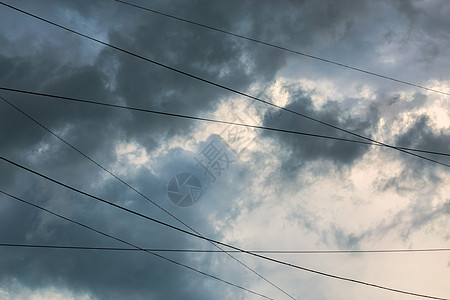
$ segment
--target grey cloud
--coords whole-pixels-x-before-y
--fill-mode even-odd
[[[431,121],[427,115],[421,115],[416,118],[416,122],[403,133],[398,135],[396,138],[396,145],[403,147],[408,147],[422,149],[428,149],[432,151],[447,153],[450,153],[450,134],[446,134],[443,130],[437,131],[432,128],[429,123]]]
[[[122,298],[132,293],[134,299],[159,299],[165,297],[196,299],[207,299],[211,297],[210,293],[201,288],[204,278],[190,271],[186,271],[147,254],[135,253],[107,253],[95,252],[91,253],[59,251],[31,251],[27,248],[17,251],[5,249],[2,256],[2,280],[17,278],[26,286],[33,289],[41,286],[56,285],[78,291],[89,292],[99,298]],[[133,242],[141,246],[163,248],[189,248],[192,243],[191,238],[181,234],[175,234],[163,227],[152,224],[97,203],[93,200],[66,192],[62,189],[32,181],[27,184],[27,191],[21,196],[28,200],[32,200],[72,218]],[[71,224],[40,212],[16,204],[11,206],[14,202],[2,196],[2,203],[7,203],[2,212],[8,215],[1,218],[5,225],[1,227],[3,238],[20,243],[35,243],[108,246],[123,246]],[[131,200],[136,203],[131,206],[148,212],[155,218],[167,220],[167,216],[157,209],[136,196],[111,179],[108,184],[102,186],[103,196],[123,205]],[[151,198],[168,209],[173,210],[163,196],[156,187],[163,185],[156,177],[143,173],[137,177],[146,179],[136,185],[140,190],[145,190],[144,185],[153,184]],[[188,256],[176,254],[173,258],[195,266],[196,262]],[[205,224],[195,224],[195,220],[202,220],[193,216],[185,221],[195,227],[200,228]],[[12,235],[9,228],[17,228]],[[207,243],[194,243],[198,247]],[[35,191],[39,191],[39,199],[35,195]],[[205,271],[205,266],[197,266]],[[192,283],[186,287],[186,282]]]
[[[341,249],[358,249],[359,247],[359,243],[364,240],[365,236],[364,234],[359,234],[357,235],[353,233],[347,233],[345,232],[341,229],[335,226],[331,226],[335,228],[333,228],[333,233],[332,235],[334,240],[333,242]]]
[[[324,160],[332,162],[339,166],[351,165],[368,151],[369,147],[362,145],[357,145],[344,142],[308,137],[302,137],[295,135],[283,134],[263,133],[262,136],[269,137],[280,143],[281,147],[286,155],[283,168],[289,173],[298,171],[305,163],[317,160]],[[330,100],[319,109],[314,108],[311,98],[300,89],[290,91],[290,101],[286,108],[350,131],[370,137],[370,132],[377,123],[376,114],[370,112],[365,115],[356,117],[348,115],[339,103]],[[350,135],[344,134],[336,130],[287,112],[283,112],[282,116],[278,118],[268,118],[267,115],[264,121],[265,126],[294,130],[317,134],[354,139]]]
[[[378,240],[389,235],[394,235],[404,241],[408,241],[414,233],[416,233],[425,228],[429,232],[433,232],[441,236],[445,239],[448,239],[448,232],[445,231],[445,226],[439,225],[438,221],[446,218],[449,214],[449,200],[435,207],[430,204],[430,198],[425,195],[418,199],[413,198],[408,206],[395,214],[387,216],[373,225],[356,233],[346,230],[341,229],[337,224],[331,224],[329,230],[321,232],[323,241],[327,244],[332,240],[332,244],[336,244],[339,249],[359,249],[362,243],[372,240]]]
[[[189,137],[198,127],[198,123],[186,120],[108,109],[10,93],[1,94],[109,169],[119,166],[124,178],[156,202],[208,236],[225,238],[218,228],[231,227],[243,209],[252,210],[262,204],[259,194],[248,200],[239,197],[253,189],[253,165],[236,160],[232,170],[215,185],[205,183],[205,193],[193,209],[181,210],[168,201],[165,189],[169,179],[179,171],[188,171],[202,176],[189,151],[179,148],[170,149],[163,155],[156,154],[156,149],[181,137]],[[39,91],[200,116],[209,115],[234,94],[84,40],[1,7],[0,12],[0,86]],[[253,85],[270,86],[288,61],[301,61],[300,75],[311,79],[325,75],[332,79],[340,71],[264,47],[123,6],[113,1],[48,1],[42,2],[16,1],[18,6],[106,40],[139,54],[241,91],[246,91]],[[157,9],[275,43],[365,65],[379,67],[371,56],[380,36],[396,25],[407,26],[397,20],[379,28],[381,12],[390,10],[368,1],[317,2],[313,1],[257,2],[228,1],[224,2],[198,1],[194,3],[157,1],[151,4]],[[244,298],[245,294],[145,254],[68,252],[58,250],[0,249],[0,285],[6,285],[13,279],[32,289],[51,286],[65,287],[76,293],[90,293],[95,299],[181,299]],[[1,101],[0,106],[0,150],[1,154],[60,180],[175,225],[172,219],[109,177],[85,159]],[[211,246],[145,222],[64,190],[1,162],[0,187],[143,246],[174,248],[198,248]],[[119,246],[112,242],[0,196],[0,239],[9,242]],[[350,167],[368,151],[368,147],[290,135],[265,133],[259,138],[279,144],[283,175],[297,174],[305,164],[322,160],[333,163],[336,169]],[[321,108],[315,108],[310,97],[300,89],[290,88],[289,108],[369,136],[379,120],[378,107],[368,105],[350,112],[352,103],[363,103],[358,99],[348,99],[340,104],[331,100]],[[221,277],[247,285],[253,284],[255,280],[222,256],[197,256],[176,254],[174,258]],[[405,146],[424,147],[431,144],[448,152],[447,134],[433,132],[424,119],[396,139]],[[136,143],[158,158],[150,168],[128,166],[120,163],[115,148],[122,143]],[[280,118],[264,116],[264,125],[337,136],[344,135],[284,112]],[[436,61],[441,62],[446,33],[432,28],[444,25],[423,19],[432,42],[429,48],[420,50],[439,57]],[[360,236],[351,235],[336,227],[333,232],[342,247],[357,246]],[[305,228],[314,231],[318,216],[302,216],[302,212],[293,212],[292,219],[299,218]],[[280,190],[294,184],[277,176]],[[439,67],[440,76],[448,75],[448,70]],[[418,99],[416,105],[424,104]]]
[[[448,212],[449,200],[433,208],[430,202],[431,198],[425,195],[418,199],[413,199],[407,208],[384,220],[375,227],[365,233],[366,237],[379,237],[391,232],[396,232],[396,235],[404,240],[408,240],[412,234],[417,232],[426,227],[427,227],[428,232],[433,232],[444,237],[446,239],[448,239],[448,232],[445,231],[445,227],[443,228],[436,222],[440,219],[447,218]]]
[[[443,175],[441,171],[445,170],[445,167],[416,157],[399,152],[390,152],[404,162],[398,175],[389,177],[379,178],[376,182],[374,187],[380,191],[395,190],[398,194],[403,195],[432,186],[442,183],[443,179]],[[446,153],[450,152],[450,136],[442,130],[435,130],[430,125],[430,121],[428,115],[418,115],[414,123],[399,134],[395,136],[394,144],[398,146]],[[448,158],[444,156],[422,153],[417,153],[423,156],[448,164],[450,162]]]

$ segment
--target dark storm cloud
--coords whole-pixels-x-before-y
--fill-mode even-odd
[[[296,172],[303,166],[312,161],[323,160],[332,162],[339,166],[351,166],[355,161],[363,156],[370,148],[364,145],[359,145],[351,143],[285,134],[275,134],[266,132],[261,135],[274,139],[280,146],[286,156],[283,162],[283,169],[288,173]],[[314,107],[313,102],[310,97],[300,89],[296,88],[294,90],[290,90],[289,103],[286,108],[333,125],[362,135],[370,137],[371,131],[376,125],[378,121],[377,117],[376,110],[372,108],[367,113],[360,116],[349,115],[338,102],[330,100],[318,109]],[[331,128],[293,114],[283,111],[283,115],[277,118],[269,118],[267,114],[263,122],[265,126],[294,130],[323,135],[354,139],[355,138]]]
[[[407,147],[421,149],[428,149],[431,151],[446,153],[450,153],[450,134],[446,134],[443,130],[437,130],[433,129],[430,125],[430,118],[426,115],[422,115],[417,117],[415,123],[407,129],[407,131],[401,134],[396,137],[396,145],[403,147]]]
[[[450,22],[447,16],[450,11],[450,8],[446,0],[428,2],[424,1],[387,1],[385,2],[393,5],[398,18],[397,22],[402,24],[401,28],[404,32],[401,38],[401,45],[408,48],[407,53],[409,54],[407,58],[409,66],[404,64],[404,73],[408,67],[420,68],[422,72],[415,72],[418,74],[410,74],[419,80],[418,75],[422,76],[426,74],[425,78],[431,79],[448,80],[448,71],[444,66],[448,61],[448,56],[442,54],[447,52],[450,46],[449,32],[445,29],[450,26]],[[397,32],[399,38],[398,30],[391,28],[392,33]]]
[[[442,182],[443,176],[439,171],[446,170],[444,166],[438,165],[422,159],[401,153],[393,152],[403,163],[398,173],[394,176],[382,178],[378,179],[374,187],[381,191],[386,191],[392,189],[401,195],[429,187]],[[402,133],[395,136],[395,144],[401,147],[413,148],[446,153],[450,153],[450,136],[443,131],[434,129],[430,124],[430,118],[426,115],[418,115],[414,123],[405,129]],[[428,154],[420,154],[426,157],[448,164],[450,160],[444,156]]]
[[[56,29],[0,6],[0,86],[39,91],[199,116],[208,115],[233,94]],[[180,148],[171,149],[164,155],[158,156],[150,169],[122,165],[116,150],[121,143],[136,143],[149,153],[179,137],[190,136],[199,124],[184,120],[45,99],[0,91],[5,97],[109,169],[120,165],[121,176],[152,199],[208,236],[222,238],[214,221],[218,220],[230,225],[241,208],[235,204],[238,193],[250,188],[251,172],[240,165],[221,184],[206,190],[197,210],[178,210],[168,201],[165,189],[168,179],[181,170],[193,171],[192,153]],[[16,1],[12,4],[110,42],[133,52],[244,92],[253,84],[263,87],[271,84],[290,56],[274,50],[134,9],[112,1],[63,1],[49,0],[44,2]],[[61,250],[0,249],[0,287],[13,279],[34,290],[51,286],[66,288],[77,293],[90,293],[97,299],[210,299],[243,297],[240,292],[145,254],[76,252]],[[297,49],[312,49],[326,45],[324,52],[333,52],[338,41],[347,41],[335,55],[344,53],[347,58],[371,48],[377,41],[367,41],[363,33],[374,24],[364,25],[374,6],[372,2],[356,1],[325,2],[309,1],[274,2],[210,1],[160,1],[151,3],[156,9]],[[178,225],[174,220],[109,177],[91,163],[0,100],[0,154],[65,182],[168,222]],[[209,245],[140,220],[62,189],[0,162],[0,188],[143,246],[167,248],[205,248]],[[0,239],[5,242],[107,246],[122,246],[18,203],[0,194]],[[364,155],[369,148],[340,142],[265,133],[262,138],[274,140],[284,151],[283,170],[291,175],[310,161],[328,160],[339,166],[350,166]],[[314,107],[311,98],[300,90],[291,89],[289,108],[368,136],[378,120],[377,110],[372,107],[358,116],[350,115],[345,107],[332,100],[319,109]],[[177,254],[174,258],[243,285],[254,279],[222,258]],[[264,125],[344,137],[335,131],[285,113],[281,118],[264,117]],[[448,136],[431,134],[424,120],[397,141],[418,147]],[[355,246],[359,239],[336,228],[335,232],[343,247]],[[304,219],[305,227],[314,228],[315,218]],[[368,56],[361,54],[357,59],[364,60]],[[327,67],[316,72],[328,72]],[[257,205],[255,200],[247,206]],[[433,29],[432,21],[427,28]]]
[[[0,85],[21,89],[35,90],[114,103],[123,102],[130,105],[195,115],[214,110],[222,99],[231,94],[109,49],[100,50],[89,42],[15,14],[10,20],[24,19],[36,31],[35,35],[19,31],[17,36],[6,33],[0,37],[9,46],[2,49]],[[83,29],[86,23],[100,26],[94,29],[87,27],[88,33],[105,32],[111,43],[237,89],[244,90],[253,82],[269,82],[284,63],[283,56],[260,48],[250,53],[250,46],[215,33],[193,28],[117,5],[57,1],[34,7],[25,1],[19,4],[51,19]],[[146,254],[39,252],[25,250],[5,250],[2,254],[0,278],[3,283],[16,278],[23,286],[33,289],[51,286],[65,287],[78,293],[87,292],[99,299],[123,298],[142,299],[208,299],[221,297],[213,291],[220,289],[223,294],[228,288]],[[135,142],[150,151],[175,136],[189,134],[196,124],[182,120],[112,110],[3,92],[2,95],[106,167],[111,167],[116,159],[115,149],[119,142]],[[174,222],[160,211],[113,181],[109,180],[102,184],[96,183],[102,174],[97,168],[2,101],[1,112],[1,154],[44,173],[112,200],[150,213],[155,217]],[[76,219],[135,242],[142,246],[169,248],[199,247],[205,244],[193,243],[183,235],[174,234],[70,193],[2,163],[2,188]],[[20,206],[2,195],[2,240],[23,243],[118,245],[40,212]],[[174,175],[175,168],[163,163],[162,175],[138,170],[138,175],[127,179],[161,205],[172,211],[164,190],[168,176]],[[207,1],[196,5],[179,4],[180,10],[221,21],[223,26],[231,28],[240,15],[226,13],[240,6],[236,3],[219,7]],[[191,213],[183,217],[187,223],[208,233],[214,233],[207,219]],[[207,264],[192,257],[177,255],[177,259],[212,273]],[[115,19],[127,22],[127,26],[111,26],[112,20],[121,15],[126,16]],[[16,49],[23,49],[24,36],[32,49],[17,52],[21,56],[16,56]],[[186,162],[175,156],[172,161],[179,170]],[[236,16],[226,20],[225,15]]]
[[[59,94],[83,97],[114,102],[116,97],[124,100],[127,104],[190,114],[200,114],[204,110],[214,109],[221,99],[230,93],[202,83],[137,59],[109,49],[102,51],[96,59],[93,65],[84,66],[82,61],[76,65],[53,62],[54,56],[46,56],[49,50],[52,55],[52,46],[44,45],[39,51],[43,54],[27,61],[23,59],[19,62],[12,58],[5,58],[5,69],[12,71],[2,82],[13,87],[42,90]],[[237,89],[244,90],[251,83],[265,78],[271,80],[283,62],[283,55],[274,56],[275,51],[247,51],[248,43],[244,45],[222,35],[194,28],[122,6],[117,6],[122,10],[133,11],[132,15],[138,16],[133,25],[120,31],[112,30],[109,36],[112,43],[195,74]],[[77,110],[75,105],[58,114],[63,117],[55,116],[54,109],[44,107],[39,103],[40,114],[44,111],[51,116],[41,116],[41,120],[45,121],[49,117],[53,123],[64,117],[65,124],[77,123],[77,119],[71,120],[66,114],[69,109],[73,116],[81,116],[87,122],[94,120],[93,129],[107,121],[116,128],[126,128],[125,133],[130,140],[138,140],[147,147],[152,148],[158,146],[158,140],[169,140],[173,134],[186,134],[196,124],[184,120],[140,114],[135,114],[121,125],[119,118],[102,115],[104,109],[92,110],[85,106]],[[87,18],[91,16],[92,10],[87,10],[82,5],[74,7],[72,4],[67,10],[73,9],[81,15]],[[78,37],[65,35],[64,40],[71,44],[82,39]],[[221,15],[223,11],[214,7],[214,14]],[[68,54],[76,58],[77,47]],[[211,5],[200,5],[203,10],[208,11]],[[25,107],[26,111],[33,112],[32,108]],[[111,141],[114,134],[107,133]],[[44,79],[37,83],[36,77]],[[88,140],[83,135],[79,140]],[[54,103],[49,103],[48,107],[54,107]],[[80,134],[75,130],[71,134]],[[160,34],[163,27],[165,34]],[[37,140],[40,135],[34,135]],[[264,64],[257,63],[265,60]],[[59,6],[56,10],[63,9]],[[233,19],[227,21],[233,23]]]
[[[9,93],[2,93],[2,96],[22,109],[47,127],[57,132],[89,155],[104,157],[110,157],[114,140],[121,132],[120,127],[114,127],[111,120],[118,121],[120,116],[114,110],[100,110],[93,107],[87,107],[43,99]],[[47,166],[46,170],[64,172],[68,170],[75,171],[84,159],[80,156],[73,155],[73,151],[6,103],[2,101],[2,127],[10,130],[3,130],[1,134],[2,140],[7,142],[1,144],[2,154],[10,158],[21,157],[20,161],[33,160],[36,165]],[[104,87],[105,77],[96,68],[89,66],[83,66],[76,69],[67,69],[56,79],[55,64],[26,62],[22,59],[17,62],[11,62],[3,82],[7,86],[12,86],[34,90],[42,90],[42,83],[47,80],[51,83],[49,88],[58,94],[70,94],[81,97],[94,97],[107,98],[111,95]],[[85,178],[81,169],[79,175],[74,174],[76,178]],[[45,79],[40,81],[35,78]]]
[[[100,299],[125,298],[132,293],[134,299],[159,299],[165,297],[195,299],[207,299],[213,297],[206,289],[202,291],[203,277],[146,254],[97,252],[35,251],[24,249],[15,252],[7,249],[2,256],[3,265],[1,275],[2,280],[17,278],[24,285],[32,289],[56,284],[74,291],[91,293]],[[198,248],[208,247],[207,243],[193,241],[184,235],[175,233],[162,227],[107,207],[92,200],[66,191],[47,184],[41,180],[36,180],[30,176],[22,176],[20,186],[26,185],[27,191],[22,193],[22,197],[89,225],[103,230],[140,246],[162,248]],[[125,246],[44,213],[17,204],[12,200],[2,196],[2,238],[19,243],[38,243],[72,245]],[[179,225],[145,200],[141,199],[113,180],[109,180],[99,188],[104,192],[94,193],[118,203],[149,214],[154,217]],[[142,169],[135,177],[141,180],[132,184],[149,195],[152,200],[170,210],[172,209],[160,187],[166,185],[156,176]],[[181,216],[187,223],[196,228],[208,228],[207,224],[195,214]],[[171,257],[191,265],[196,265],[195,257],[178,254]],[[214,273],[205,265],[199,265],[198,268]]]

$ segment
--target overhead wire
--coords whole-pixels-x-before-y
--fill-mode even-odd
[[[13,195],[2,190],[0,190],[0,194],[1,193],[23,203],[34,207],[70,222],[109,238],[132,247],[137,250],[145,252],[153,255],[172,263],[183,267],[200,274],[219,281],[228,285],[238,288],[255,295],[268,299],[274,300],[274,299],[259,293],[258,293],[239,285],[223,279],[214,275],[207,273],[185,264],[169,258],[162,255],[140,247],[133,243],[129,242],[100,230],[94,228],[83,223],[79,222],[38,205]]]
[[[183,118],[188,119],[236,126],[262,130],[307,136],[311,137],[320,138],[366,145],[382,147],[386,147],[385,145],[369,142],[338,137],[335,136],[323,135],[306,132],[277,128],[241,123],[194,116],[167,112],[117,104],[113,104],[91,100],[45,93],[9,88],[0,86],[0,90],[37,96],[39,96],[63,100],[109,107],[155,114],[172,117]],[[421,149],[409,148],[397,146],[390,146],[400,149],[436,155],[450,157],[450,153],[441,152]],[[450,167],[450,165],[437,161],[433,161],[447,167]]]
[[[138,191],[127,183],[105,168],[92,159],[68,142],[52,131],[47,127],[28,114],[18,107],[3,97],[1,95],[0,98],[11,106],[18,111],[34,122],[54,136],[73,149],[92,162],[111,175],[143,197],[168,214],[185,226],[198,234],[195,230],[175,216],[153,201],[149,198]],[[234,253],[232,252],[223,250],[218,245],[211,243],[221,250],[216,252]],[[245,264],[242,263],[238,260],[233,257],[232,258],[236,260],[248,268]],[[267,252],[254,252],[257,253],[269,253]],[[262,277],[263,276],[257,273],[258,276]],[[292,297],[291,294],[287,296]],[[352,252],[358,252],[357,250]],[[249,270],[253,271],[252,269]]]
[[[39,17],[33,15],[29,13],[25,12],[1,2],[0,4],[4,5],[22,12],[37,18],[44,21],[70,31],[91,39],[94,40],[96,39],[92,38],[85,35],[81,34],[57,24],[50,21],[45,20]],[[331,124],[331,127],[357,136],[373,142],[381,144],[387,147],[394,148],[392,149],[400,150],[400,149],[370,139],[350,132],[344,129],[338,128]],[[203,81],[224,88],[228,90],[233,91],[232,89],[213,83],[214,82],[209,82],[205,79],[201,80]],[[312,117],[302,116],[307,118],[326,125],[327,123],[310,118]],[[431,160],[424,157],[419,156],[415,154],[404,151],[401,151],[409,154],[429,160]],[[200,78],[186,73],[185,75],[198,79],[202,79]],[[234,91],[248,97],[252,98],[252,96],[236,91]],[[185,72],[168,67],[168,68],[179,72],[183,74]],[[108,45],[113,48],[118,50],[121,48],[112,45]],[[258,99],[253,96],[253,99],[264,102],[266,101]],[[127,53],[132,54],[125,50],[121,49],[121,51]],[[105,45],[106,45],[103,41],[95,40]],[[275,106],[286,111],[287,109],[281,107]],[[135,53],[134,55],[141,58],[145,58],[139,56]],[[165,66],[156,62],[152,62],[160,65]],[[301,116],[301,114],[295,113]],[[291,112],[293,111],[287,110]],[[330,126],[330,124],[327,125]]]
[[[187,19],[146,7],[145,7],[122,0],[112,0],[117,2],[146,11],[166,17],[179,21],[194,25],[218,32],[228,35],[260,44],[305,57],[326,63],[334,65],[370,75],[410,86],[432,92],[450,96],[450,93],[430,88],[406,81],[366,70],[328,59],[305,53],[305,52],[295,50],[285,47],[246,36],[205,24]]]
[[[291,298],[293,297],[291,296],[281,289],[268,280],[258,273],[247,266],[241,262],[240,261],[241,264],[266,281],[284,293]],[[2,2],[1,4],[2,4],[8,7],[13,8],[19,11],[38,18],[40,20],[44,20],[44,19],[31,14],[25,12],[19,9],[13,7]],[[90,39],[101,43],[106,45],[108,45],[103,42],[94,38],[88,36],[80,33],[78,33],[80,35],[84,37],[90,38]],[[45,21],[49,23],[70,31],[71,32],[76,33],[78,32],[74,31],[62,26],[57,26],[59,25],[53,22],[47,21]],[[110,46],[114,48],[115,49],[120,49],[120,48],[107,44]],[[125,51],[126,53],[130,53],[131,55],[131,52]],[[428,159],[428,160],[433,161],[435,160]],[[158,63],[158,65],[163,65]],[[169,68],[175,70],[177,69]],[[414,154],[412,154],[416,156],[418,155]],[[256,99],[258,98],[253,97]],[[122,51],[124,51],[123,48]],[[181,72],[184,73],[186,72]]]
[[[367,250],[247,250],[248,251],[253,253],[270,254],[342,254],[370,254],[399,253],[403,254],[408,253],[425,253],[446,252],[450,251],[450,248],[430,248],[426,249],[389,249]],[[71,245],[58,245],[36,244],[1,243],[0,242],[0,247],[23,248],[55,249],[72,250],[88,250],[111,251],[140,251],[140,249],[132,248],[110,247],[77,246]],[[179,249],[157,248],[143,248],[146,250],[154,252],[192,253],[221,253],[225,252],[230,253],[244,253],[236,250],[220,250],[198,249]]]
[[[1,99],[22,114],[52,135],[71,148],[87,159],[107,173],[130,189],[148,201],[155,206],[187,228],[199,235],[202,234],[186,223],[166,209],[151,199],[109,170],[90,157],[73,145],[67,141],[51,130],[46,126],[28,114],[23,110],[6,99],[0,95],[0,99]],[[236,258],[228,252],[226,252],[218,245],[210,242],[213,246],[222,251],[229,257],[234,260],[245,268],[290,298],[295,300],[295,298],[270,280],[240,260]]]
[[[31,13],[8,4],[0,1],[0,4],[21,13],[69,32],[93,41],[110,48],[164,68],[192,78],[197,80],[222,89],[266,104],[315,122],[337,130],[360,138],[371,142],[380,144],[387,147],[431,162],[450,167],[450,165],[445,164],[430,158],[398,148],[362,135],[339,127],[330,123],[322,121],[299,112],[264,100],[259,98],[237,90],[212,81],[202,77],[194,75],[176,68],[143,56],[106,42],[75,30],[64,26]]]
[[[276,259],[256,253],[251,252],[243,249],[220,241],[196,234],[178,227],[127,208],[88,193],[52,178],[8,159],[0,155],[0,160],[24,170],[73,191],[103,203],[152,222],[185,234],[221,245],[261,259],[292,268],[339,280],[345,281],[380,289],[392,292],[431,299],[448,300],[448,299],[402,290],[368,282],[332,274],[308,268]]]

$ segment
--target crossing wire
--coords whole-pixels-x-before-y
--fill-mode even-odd
[[[0,95],[0,99],[1,99],[22,114],[52,135],[71,148],[87,159],[107,173],[130,189],[145,199],[168,215],[174,219],[187,228],[199,235],[201,235],[199,232],[176,216],[166,209],[161,206],[141,192],[103,166],[67,141],[51,130],[46,126],[28,114],[20,108],[1,96]],[[236,258],[228,252],[226,252],[218,245],[211,243],[214,246],[225,253],[229,257],[247,269],[272,286],[290,298],[294,299],[292,296],[268,279],[253,269],[243,262]]]
[[[391,249],[369,250],[246,250],[253,253],[274,254],[347,254],[362,253],[366,254],[371,253],[399,253],[403,254],[408,253],[445,252],[450,251],[450,248],[431,248],[427,249]],[[55,249],[72,250],[88,250],[111,251],[139,251],[139,249],[133,248],[107,247],[78,246],[58,245],[27,244],[8,243],[0,243],[0,247],[23,248]],[[218,250],[196,249],[178,249],[156,248],[145,248],[146,250],[154,252],[163,252],[186,253],[220,253],[224,252],[231,253],[242,253],[241,251],[233,250]]]
[[[344,142],[348,142],[365,145],[384,147],[387,147],[385,145],[376,143],[325,135],[322,135],[311,133],[291,130],[276,128],[241,123],[214,119],[187,115],[147,109],[129,106],[108,103],[72,97],[63,96],[51,94],[4,87],[0,86],[0,90],[31,95],[76,102],[82,103],[129,110],[155,114],[172,117],[184,118],[193,120],[210,122],[249,128],[285,133],[334,140]],[[396,146],[389,146],[400,149],[430,154],[450,157],[450,153],[446,153],[434,151],[419,149]],[[450,165],[438,161],[432,160],[434,162],[450,168]],[[0,96],[1,100],[2,99],[11,105],[11,103]]]
[[[431,299],[446,300],[450,300],[445,298],[438,297],[392,288],[377,284],[332,274],[304,267],[272,258],[256,253],[251,252],[235,246],[193,233],[178,227],[164,222],[127,208],[88,193],[52,178],[8,159],[0,155],[0,159],[7,163],[15,166],[61,186],[83,195],[106,204],[108,205],[150,221],[172,229],[179,232],[201,239],[212,242],[255,257],[278,264],[323,276],[353,283],[363,285],[388,291],[413,296]]]
[[[266,104],[288,112],[323,125],[324,125],[371,142],[376,143],[395,150],[435,163],[449,167],[450,165],[445,164],[421,155],[397,148],[351,131],[341,128],[337,126],[320,120],[301,113],[275,104],[226,86],[217,83],[212,81],[189,73],[162,63],[156,61],[132,52],[111,44],[82,33],[36,15],[0,1],[0,4],[21,13],[32,17],[46,23],[85,38],[93,41],[126,54],[167,69],[192,78],[208,84],[231,92]]]
[[[268,299],[274,300],[274,299],[241,286],[220,278],[187,265],[159,254],[138,246],[133,243],[124,240],[111,235],[87,225],[64,216],[38,205],[15,196],[4,191],[0,189],[0,193],[1,193],[10,197],[25,204],[29,205],[44,211],[53,215],[97,233],[109,238],[127,245],[134,248],[136,250],[142,251],[153,255],[172,263],[183,267],[203,275],[219,281],[228,285],[238,288],[255,295]]]

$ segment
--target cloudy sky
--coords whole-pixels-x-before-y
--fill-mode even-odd
[[[39,92],[173,113],[351,139],[361,139],[288,112],[282,107],[387,144],[450,154],[450,4],[447,0],[411,1],[149,1],[129,0],[139,5],[246,36],[440,91],[434,92],[361,73],[182,22],[110,0],[88,1],[8,1],[8,4],[158,62],[274,104],[278,109],[145,61],[45,23],[0,5],[0,87]],[[185,229],[180,220],[201,234],[244,249],[261,250],[357,250],[450,248],[450,168],[385,147],[370,146],[333,140],[193,120],[73,102],[0,90],[0,156],[114,203]],[[26,248],[0,246],[0,299],[258,299],[262,298],[144,252]],[[145,220],[64,188],[0,160],[0,190],[36,204],[138,246],[148,248],[217,250],[210,243]],[[242,264],[223,253],[164,253],[164,256],[274,299],[327,299],[411,299],[415,297],[318,275],[242,254],[233,254]],[[306,268],[410,292],[450,299],[450,252],[435,252],[332,254],[264,254]],[[0,194],[0,243],[100,247],[130,247]],[[418,153],[449,165],[449,156]],[[73,149],[69,144],[113,174],[116,178]],[[33,118],[55,134],[50,133],[15,108]],[[125,185],[123,181],[145,195],[146,199]]]

